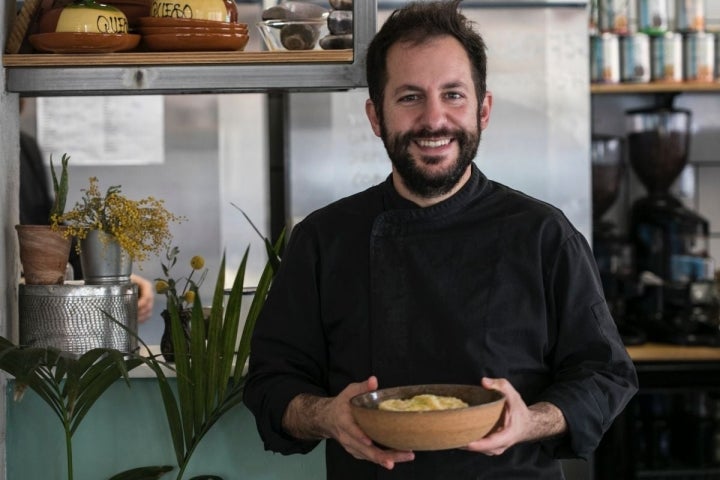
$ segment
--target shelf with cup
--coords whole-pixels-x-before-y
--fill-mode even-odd
[[[124,52],[95,54],[5,54],[2,58],[6,74],[6,90],[28,96],[89,95],[126,95],[192,93],[234,93],[268,91],[320,91],[345,90],[365,86],[363,54],[375,32],[377,0],[354,2],[353,11],[354,19],[353,50],[265,51]]]

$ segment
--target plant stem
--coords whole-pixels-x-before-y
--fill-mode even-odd
[[[189,464],[195,450],[198,447],[205,435],[210,429],[215,422],[210,423],[204,423],[200,431],[194,436],[190,445],[184,456],[183,460],[181,465],[178,465],[179,469],[179,473],[175,480],[182,480],[185,471]]]
[[[72,434],[70,430],[70,423],[66,418],[63,422],[64,425],[66,446],[67,459],[68,475],[68,480],[73,480],[73,465],[72,442]]]

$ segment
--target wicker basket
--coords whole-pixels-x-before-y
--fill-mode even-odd
[[[80,355],[94,348],[111,348],[126,352],[134,351],[137,347],[137,340],[112,319],[127,327],[131,332],[137,332],[137,302],[138,294],[136,285],[130,283],[119,285],[92,285],[76,284],[54,285],[20,285],[19,294],[19,336],[21,345],[35,347],[52,347]]]

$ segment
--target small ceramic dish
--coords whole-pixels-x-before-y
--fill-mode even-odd
[[[141,27],[203,27],[218,28],[216,27],[237,29],[247,31],[248,27],[247,23],[227,22],[219,22],[210,20],[179,18],[146,17],[138,18],[138,22]]]
[[[166,34],[200,34],[213,33],[236,34],[243,34],[247,35],[247,29],[227,27],[207,27],[203,26],[195,27],[188,27],[185,26],[181,27],[140,27],[140,31],[143,35]]]
[[[352,398],[350,403],[353,417],[363,431],[378,444],[399,450],[425,451],[450,449],[462,447],[485,436],[499,420],[505,403],[504,396],[495,391],[488,390],[478,385],[431,384],[396,387],[369,392]],[[408,399],[421,394],[455,397],[467,403],[469,407],[444,410],[420,411],[392,411],[378,409],[380,402],[390,399]]]
[[[249,36],[245,34],[203,33],[198,33],[176,34],[156,34],[143,36],[143,41],[148,50],[155,51],[236,51],[243,50],[249,40]]]
[[[28,39],[31,45],[37,50],[43,52],[67,54],[86,53],[111,53],[132,50],[137,47],[140,41],[140,35],[132,34],[112,34],[90,33],[64,32],[51,32],[30,35]]]

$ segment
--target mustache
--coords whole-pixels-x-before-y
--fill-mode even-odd
[[[408,132],[407,135],[412,138],[424,139],[428,139],[440,137],[457,137],[462,133],[457,131],[452,131],[449,129],[445,128],[437,130],[432,130],[425,128],[421,129],[421,130],[413,132]]]

